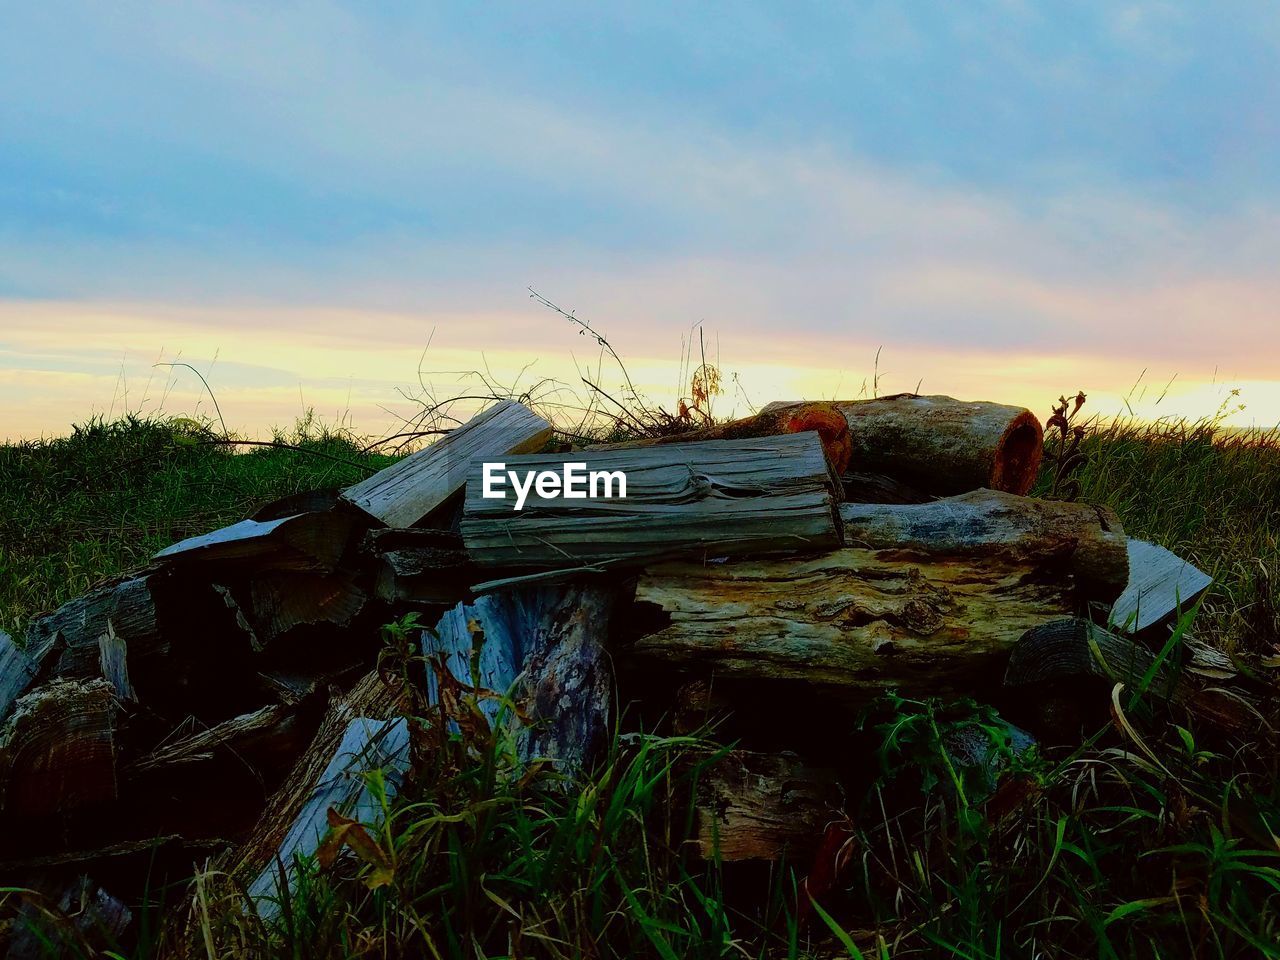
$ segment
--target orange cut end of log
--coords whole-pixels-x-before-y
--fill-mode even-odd
[[[852,441],[848,423],[844,415],[832,405],[815,403],[803,405],[787,412],[784,430],[789,433],[816,431],[821,439],[828,461],[837,476],[843,476],[848,470],[852,457]]]
[[[1027,494],[1036,480],[1043,455],[1043,428],[1033,413],[1025,411],[1011,421],[1001,437],[997,447],[989,485],[991,489],[1022,496]]]

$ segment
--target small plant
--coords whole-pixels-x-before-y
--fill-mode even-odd
[[[1079,391],[1071,401],[1061,395],[1045,426],[1052,431],[1056,430],[1056,445],[1050,467],[1051,475],[1050,497],[1069,501],[1077,498],[1080,492],[1080,482],[1074,475],[1085,461],[1085,454],[1079,449],[1086,433],[1084,425],[1075,422],[1076,417],[1086,401],[1086,395]]]

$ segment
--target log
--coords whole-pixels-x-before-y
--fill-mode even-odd
[[[1033,499],[997,491],[980,490],[922,505],[842,504],[840,510],[847,546],[911,551],[929,557],[993,557],[1034,566],[1074,577],[1087,599],[1112,602],[1122,593],[1129,579],[1129,558],[1124,531],[1114,512],[1105,507]]]
[[[586,766],[606,739],[612,693],[611,667],[604,646],[616,594],[605,587],[572,584],[516,589],[481,596],[474,604],[460,604],[445,614],[433,630],[423,632],[422,651],[429,661],[439,662],[457,682],[469,688],[474,685],[503,697],[511,690],[522,728],[518,736],[518,753],[524,763],[541,758],[555,761],[570,774]],[[478,705],[491,725],[497,722],[501,706],[497,698],[485,697]],[[434,706],[441,701],[440,680],[433,671],[428,674],[428,703]],[[472,675],[473,654],[478,646],[477,675]]]
[[[843,794],[834,770],[808,765],[793,753],[771,754],[734,749],[701,771],[695,798],[696,827],[699,852],[704,858],[725,861],[762,860],[810,860],[820,843],[829,822],[847,820],[843,810]]]
[[[840,542],[835,507],[837,497],[819,438],[811,432],[737,441],[723,440],[665,446],[507,458],[504,469],[524,476],[527,471],[564,471],[566,463],[583,464],[582,480],[594,472],[624,472],[626,497],[573,499],[541,496],[532,487],[519,512],[509,483],[501,488],[506,498],[484,498],[483,471],[478,463],[469,479],[461,529],[467,552],[478,565],[538,568],[601,567],[636,564],[664,556],[720,557],[735,554],[826,550]]]
[[[252,561],[260,566],[275,569],[330,570],[334,568],[345,550],[352,527],[352,518],[335,511],[299,514],[267,521],[245,520],[206,534],[185,539],[155,554],[153,560],[173,564],[184,564],[235,561],[243,568],[244,561]]]
[[[903,394],[880,398],[833,402],[849,423],[853,464],[857,470],[889,475],[928,493],[947,496],[983,487],[1023,495],[1027,493],[1035,481],[1043,452],[1043,429],[1035,415],[1023,408],[987,402],[963,402],[950,397]],[[770,404],[766,412],[784,405]]]
[[[796,405],[768,408],[753,416],[666,436],[645,438],[617,443],[593,445],[586,449],[621,449],[713,440],[740,440],[813,431],[818,433],[831,468],[837,476],[843,475],[850,467],[851,445],[848,424],[841,412],[829,403],[802,403]]]
[[[849,503],[914,504],[931,502],[936,498],[896,479],[881,474],[852,471],[844,474],[842,478],[844,500]]]
[[[88,681],[54,680],[21,697],[0,734],[0,786],[5,814],[14,817],[35,817],[65,812],[113,800],[117,796],[115,729],[116,706],[111,685],[102,679]]]
[[[1069,584],[1040,577],[1037,567],[995,558],[903,559],[897,552],[847,548],[804,560],[741,560],[712,565],[673,562],[646,570],[639,579],[635,598],[641,609],[633,619],[639,631],[653,631],[632,641],[630,654],[639,659],[730,678],[791,679],[872,696],[894,686],[917,696],[930,693],[968,695],[999,684],[1010,651],[1030,627],[1072,614],[1080,603]]]
[[[1207,671],[1203,665],[1205,654],[1192,647],[1192,659],[1185,670],[1170,662],[1160,662],[1149,648],[1080,618],[1066,618],[1045,623],[1028,631],[1015,646],[1010,657],[1004,680],[1006,687],[1033,687],[1053,691],[1055,695],[1078,696],[1088,691],[1078,681],[1095,677],[1099,682],[1098,692],[1120,682],[1133,691],[1147,683],[1147,692],[1156,697],[1181,704],[1198,717],[1225,731],[1240,732],[1266,725],[1253,693],[1219,668]]]
[[[1127,585],[1112,607],[1110,622],[1115,628],[1127,633],[1138,633],[1173,619],[1181,611],[1189,610],[1212,583],[1212,577],[1160,546],[1141,540],[1130,540],[1128,544],[1129,574]]]
[[[501,401],[473,418],[432,445],[407,457],[343,492],[342,497],[388,527],[408,527],[416,524],[462,489],[474,460],[497,460],[510,455],[533,452],[542,448],[552,436],[552,425],[523,405],[513,401]]]
[[[105,582],[88,593],[65,604],[53,613],[37,618],[27,628],[26,654],[39,662],[48,657],[54,675],[71,678],[90,679],[101,675],[102,659],[100,641],[110,625],[118,642],[124,646],[132,660],[161,658],[169,653],[169,644],[158,627],[152,583],[159,576],[152,571],[144,571]]]

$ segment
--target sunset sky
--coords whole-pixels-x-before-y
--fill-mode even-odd
[[[592,342],[528,296],[529,286],[602,329],[655,400],[672,401],[683,347],[697,326],[727,376],[722,412],[782,397],[858,396],[879,362],[881,393],[915,389],[1027,404],[1043,416],[1058,393],[1085,389],[1093,412],[1149,415],[1210,415],[1238,389],[1246,408],[1231,424],[1280,423],[1280,9],[1265,3],[714,3],[80,3],[0,1],[0,439],[63,433],[93,412],[211,413],[194,375],[155,363],[189,362],[208,378],[230,427],[252,435],[289,423],[307,407],[371,435],[391,429],[420,378],[444,395],[466,385],[458,372],[486,368],[498,379],[577,378],[574,366],[598,361]]]

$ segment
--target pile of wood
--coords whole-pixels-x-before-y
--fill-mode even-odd
[[[430,447],[343,491],[315,492],[268,505],[246,521],[165,548],[150,563],[34,621],[21,644],[0,634],[0,881],[44,890],[51,904],[79,896],[114,930],[129,911],[97,884],[128,884],[163,861],[179,873],[212,856],[241,879],[261,914],[272,915],[298,855],[314,852],[336,816],[367,820],[379,815],[362,774],[377,766],[394,793],[416,765],[407,708],[473,685],[515,697],[522,758],[548,757],[570,770],[590,763],[619,708],[616,691],[690,726],[725,708],[751,713],[856,710],[880,692],[996,697],[1016,687],[1045,700],[1151,673],[1154,655],[1147,641],[1209,586],[1208,577],[1159,548],[1129,539],[1108,508],[1027,498],[1044,447],[1040,424],[1026,409],[911,395],[853,402],[773,405],[755,417],[675,437],[575,451],[555,442],[551,424],[517,402],[498,403]],[[699,839],[726,859],[810,855],[842,815],[839,765],[801,741],[735,751],[714,769],[699,804]],[[529,486],[524,503],[484,497],[486,462],[518,476],[582,463],[588,473],[625,474],[626,496],[564,497],[549,485]],[[1205,651],[1197,671],[1154,671],[1161,695],[1199,705],[1226,726],[1245,722],[1225,665]],[[384,625],[412,612],[420,616],[418,690],[377,669]],[[493,721],[498,699],[481,701]]]

